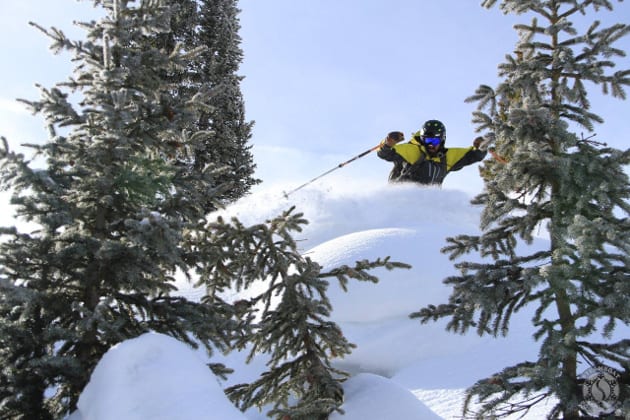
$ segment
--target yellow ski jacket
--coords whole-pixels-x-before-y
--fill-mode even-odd
[[[440,185],[448,173],[459,170],[463,167],[482,160],[488,152],[479,150],[474,147],[462,148],[443,148],[436,156],[430,156],[424,145],[412,138],[409,143],[397,144],[391,147],[383,144],[377,153],[380,158],[395,163],[389,178],[391,182],[402,182],[407,181],[430,185],[435,184]]]

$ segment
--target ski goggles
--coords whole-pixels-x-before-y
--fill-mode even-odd
[[[425,145],[430,146],[438,146],[440,145],[442,141],[441,137],[423,137],[422,140]]]

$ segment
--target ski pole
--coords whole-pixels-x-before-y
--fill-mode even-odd
[[[346,165],[364,156],[381,147],[382,143],[379,144],[348,160],[340,164],[318,176],[303,184],[296,188],[291,191],[283,193],[286,199],[289,195],[295,192],[308,185],[330,173],[337,169],[341,168]]]

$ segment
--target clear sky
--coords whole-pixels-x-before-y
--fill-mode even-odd
[[[481,84],[497,85],[497,67],[514,48],[518,36],[512,27],[516,23],[529,23],[529,18],[503,15],[498,8],[487,10],[480,6],[481,1],[445,0],[310,0],[240,0],[241,37],[245,57],[239,73],[245,77],[242,83],[247,118],[255,121],[252,142],[258,175],[267,186],[278,181],[297,186],[377,144],[388,131],[401,130],[408,137],[427,119],[440,119],[447,125],[447,146],[469,146],[475,136],[471,119],[474,105],[463,102]],[[36,99],[39,94],[35,82],[48,87],[69,77],[72,68],[68,54],[54,55],[48,50],[49,40],[27,22],[31,19],[45,27],[56,26],[78,40],[84,33],[71,23],[93,14],[91,1],[61,0],[21,0],[0,2],[0,81],[0,132],[13,144],[45,140],[41,119],[30,117],[14,99],[19,98]],[[630,102],[599,95],[597,87],[591,96],[592,110],[607,121],[596,129],[598,139],[619,148],[628,148]],[[372,154],[334,172],[325,179],[331,183],[359,180],[385,181],[391,165]],[[476,168],[467,168],[448,177],[443,187],[476,192],[482,187]],[[588,15],[609,23],[630,22],[630,2],[613,2],[617,9]],[[630,35],[617,45],[630,52]],[[617,70],[630,68],[630,57],[617,65]]]

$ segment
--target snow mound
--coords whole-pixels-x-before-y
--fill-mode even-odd
[[[335,279],[331,279],[328,295],[333,308],[331,319],[339,324],[347,339],[358,346],[351,354],[336,364],[349,372],[370,372],[389,377],[394,375],[407,366],[422,360],[437,358],[444,354],[463,355],[487,341],[473,334],[465,336],[450,333],[445,330],[445,321],[423,325],[417,320],[410,319],[408,315],[431,303],[447,301],[450,290],[441,282],[443,278],[456,273],[445,255],[440,253],[442,243],[435,230],[445,231],[444,225],[428,227],[419,225],[412,228],[372,229],[341,236],[319,245],[307,252],[308,256],[322,265],[324,270],[344,265],[352,266],[358,260],[390,256],[392,260],[410,264],[413,268],[388,270],[381,268],[369,271],[380,279],[377,283],[349,280],[346,293]]]
[[[345,411],[345,416],[335,412],[330,416],[330,420],[355,419],[386,420],[396,419],[413,420],[437,420],[442,419],[423,404],[408,390],[388,379],[369,373],[361,373],[347,380],[344,385],[344,390],[346,401],[341,408]]]
[[[426,187],[410,183],[392,184],[369,184],[353,189],[351,182],[349,186],[338,185],[332,190],[319,185],[305,188],[286,198],[282,192],[281,187],[270,188],[245,197],[221,211],[214,213],[212,217],[220,216],[228,220],[235,216],[246,226],[264,222],[295,206],[295,212],[303,213],[309,224],[303,227],[303,231],[294,236],[304,250],[340,236],[365,230],[383,228],[407,228],[421,225],[427,227],[445,227],[450,231],[462,233],[462,229],[476,231],[479,220],[479,209],[471,206],[470,201],[471,197],[461,191]],[[441,231],[434,230],[440,238],[444,237]]]
[[[341,288],[336,279],[332,279],[328,291],[328,296],[334,309],[331,318],[337,322],[373,322],[407,315],[425,304],[447,300],[449,290],[441,284],[442,276],[451,271],[448,266],[448,258],[439,252],[441,241],[436,242],[435,233],[427,229],[382,228],[363,231],[342,236],[326,242],[310,250],[306,255],[323,266],[323,271],[344,265],[353,266],[355,262],[363,259],[372,260],[389,256],[392,261],[402,262],[412,265],[411,269],[398,268],[391,271],[381,267],[369,271],[380,279],[378,283],[350,279],[346,292]]]
[[[408,315],[429,304],[445,303],[450,291],[441,280],[458,273],[451,260],[440,252],[449,236],[476,232],[480,212],[469,204],[470,198],[458,191],[421,188],[412,185],[386,186],[373,185],[356,191],[333,191],[307,187],[286,199],[272,191],[249,196],[218,214],[228,219],[235,215],[245,226],[262,223],[294,205],[310,223],[294,237],[305,255],[322,265],[322,272],[344,265],[354,266],[357,260],[373,260],[389,256],[391,260],[411,264],[411,269],[369,270],[380,280],[375,283],[350,279],[346,293],[332,277],[327,294],[333,306],[331,319],[339,325],[347,339],[358,346],[343,359],[332,359],[334,366],[353,375],[343,384],[345,392],[344,415],[334,414],[330,418],[354,420],[458,418],[461,414],[462,390],[478,380],[517,362],[534,359],[537,349],[531,337],[530,310],[521,311],[514,317],[509,338],[478,337],[474,332],[464,335],[446,332],[446,320],[423,324]],[[220,386],[205,364],[208,360],[202,351],[195,351],[173,339],[159,334],[147,334],[112,348],[101,360],[79,401],[79,409],[70,420],[128,419],[132,420],[157,419],[231,419],[265,420],[268,407],[260,411],[254,407],[241,414],[225,396],[221,388],[255,380],[267,367],[268,355],[257,355],[247,364],[247,351],[214,355],[211,361],[223,363],[236,371]],[[182,280],[178,285],[180,294],[195,301],[204,293]],[[262,279],[252,290],[235,292],[234,300],[266,289]]]
[[[103,357],[96,367],[88,384],[81,395],[78,404],[78,412],[73,414],[72,420],[109,420],[113,419],[138,420],[150,419],[155,420],[234,420],[247,418],[227,399],[216,378],[194,350],[176,339],[157,333],[148,333],[133,339],[127,340],[111,348]]]

